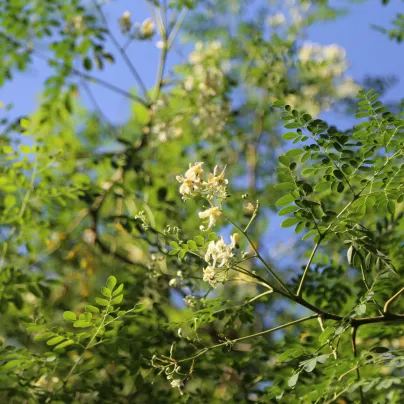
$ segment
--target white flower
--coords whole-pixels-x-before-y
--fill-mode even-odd
[[[215,278],[216,273],[214,268],[210,266],[207,266],[203,271],[203,279],[204,281],[209,283],[211,286],[215,288],[217,285],[217,281]]]
[[[228,180],[224,178],[226,166],[219,175],[220,168],[217,164],[213,173],[209,173],[208,177],[208,181],[206,187],[209,192],[209,197],[217,196],[222,199],[226,198],[227,193],[226,190],[226,185],[228,184]]]
[[[208,246],[204,259],[208,264],[211,260],[213,261],[212,266],[221,268],[228,265],[230,259],[233,255],[231,251],[232,249],[231,245],[226,245],[222,237],[219,237],[217,241],[211,241]]]
[[[169,282],[169,286],[172,287],[176,287],[177,285],[177,281],[179,281],[175,278],[172,278]]]
[[[183,387],[183,381],[180,379],[173,379],[170,383],[173,388],[178,388],[180,392],[181,396],[183,393],[181,389],[182,385]]]
[[[166,46],[164,41],[161,40],[156,42],[156,47],[159,49],[164,49],[165,47]]]
[[[230,245],[232,249],[235,248],[239,248],[239,243],[240,237],[238,233],[233,233],[231,236],[231,243]]]
[[[198,163],[190,163],[189,168],[186,172],[185,174],[185,178],[194,182],[201,182],[203,179],[203,174],[204,172],[202,166],[205,163],[201,162],[196,162]]]
[[[146,18],[142,23],[140,27],[140,32],[143,38],[149,38],[153,36],[154,34],[154,23],[151,18]]]
[[[271,16],[269,16],[267,20],[268,24],[274,27],[277,27],[286,23],[286,19],[283,13],[281,12],[279,12]]]
[[[207,230],[214,226],[215,225],[217,220],[222,214],[222,213],[218,207],[213,207],[201,212],[199,212],[199,217],[202,219],[208,219],[208,225],[207,227],[201,226],[201,230]]]

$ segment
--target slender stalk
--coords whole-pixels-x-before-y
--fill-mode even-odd
[[[177,361],[177,363],[181,363],[193,360],[202,355],[208,351],[224,346],[232,344],[244,340],[262,336],[291,326],[297,324],[316,318],[317,318],[317,315],[311,315],[282,325],[274,328],[257,333],[238,338],[232,340],[228,340],[222,343],[217,344],[210,347],[204,348],[194,356],[181,360]]]
[[[293,295],[293,294],[283,281],[279,278],[272,268],[268,265],[261,255],[251,239],[247,233],[239,226],[229,218],[225,215],[224,216],[227,221],[240,231],[247,240],[251,246],[255,253],[257,259],[259,259],[266,269],[277,281],[282,287],[289,295]]]
[[[304,283],[306,279],[311,263],[313,259],[320,244],[321,240],[321,238],[319,241],[314,247],[311,254],[309,259],[307,263],[303,274],[298,288],[297,295],[299,298],[302,294],[302,291]]]
[[[77,76],[85,79],[95,83],[108,89],[124,96],[129,99],[142,104],[147,107],[149,106],[149,103],[141,97],[124,90],[110,83],[83,72],[80,71],[57,60],[53,59],[45,54],[35,49],[31,49],[26,45],[10,37],[3,32],[0,31],[0,35],[6,39],[11,43],[16,46],[22,48],[31,53],[39,59],[56,64],[59,68],[63,68]]]
[[[385,162],[383,166],[367,181],[362,188],[356,195],[354,192],[354,197],[340,212],[332,222],[321,235],[321,238],[317,244],[315,245],[308,264],[305,269],[297,294],[299,298],[301,295],[304,282],[307,276],[307,272],[310,264],[317,250],[319,245],[328,233],[337,220],[344,214],[346,210],[348,210],[351,205],[360,197],[363,192],[367,187],[379,173],[383,170],[390,160],[394,158],[401,153],[404,149],[400,149],[389,159]]]
[[[389,307],[393,302],[396,299],[404,292],[404,287],[401,289],[394,295],[388,300],[386,302],[383,309],[384,313],[387,313],[389,309]]]
[[[99,5],[97,1],[93,0],[94,5],[100,15],[102,20],[106,27],[108,35],[115,46],[118,50],[122,57],[122,58],[134,77],[142,91],[147,100],[148,94],[147,89],[140,75],[132,62],[129,58],[125,50],[119,43],[115,36],[113,34],[109,26],[106,18],[101,6]]]
[[[356,336],[358,327],[352,327],[351,342],[352,340],[352,349],[355,359],[357,356]],[[359,386],[359,388],[361,399],[361,403],[364,404],[365,402],[362,386]],[[356,368],[357,378],[359,382],[360,380],[360,374],[359,367]]]
[[[99,326],[97,328],[93,335],[86,346],[85,347],[82,353],[78,359],[76,360],[63,382],[63,386],[65,386],[68,382],[73,374],[77,366],[79,365],[88,349],[91,347],[94,340],[97,336],[100,331],[104,326],[105,321],[109,313],[106,311]]]

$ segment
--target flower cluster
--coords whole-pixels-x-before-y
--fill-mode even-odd
[[[323,78],[331,76],[334,77],[341,76],[347,68],[346,53],[344,49],[335,44],[323,46],[319,44],[307,42],[300,48],[298,55],[299,60],[302,64],[306,64],[310,63],[316,71],[316,75]]]
[[[346,54],[344,49],[334,44],[324,46],[306,41],[299,50],[297,55],[298,63],[297,77],[302,84],[298,91],[292,92],[285,97],[284,102],[294,108],[298,108],[299,110],[307,112],[313,116],[317,116],[322,110],[328,110],[332,105],[336,98],[341,99],[354,96],[360,88],[351,77],[344,77],[348,64],[346,60]]]
[[[203,131],[203,137],[210,137],[222,132],[225,125],[231,109],[230,101],[226,96],[226,80],[225,71],[229,67],[223,64],[223,51],[222,44],[218,41],[206,42],[208,43],[197,42],[194,51],[189,54],[189,69],[183,83],[183,89],[188,97],[194,98],[193,103],[199,106],[198,112],[192,120],[193,124]]]
[[[217,282],[223,282],[226,278],[227,273],[230,262],[233,256],[232,250],[236,247],[238,240],[237,234],[233,234],[231,237],[232,242],[228,246],[220,236],[217,241],[211,241],[209,244],[204,258],[208,265],[203,271],[203,280],[215,288],[217,286]]]
[[[179,190],[184,200],[197,196],[201,196],[207,199],[210,203],[211,207],[199,213],[199,217],[204,221],[207,226],[201,226],[200,230],[207,230],[211,228],[215,225],[217,220],[222,214],[221,209],[214,205],[213,201],[215,198],[222,202],[227,196],[227,187],[228,181],[225,177],[225,167],[221,172],[219,166],[216,166],[213,172],[208,174],[208,182],[204,181],[204,177],[203,162],[198,162],[196,163],[191,163],[184,176],[176,176],[177,181],[181,183]]]

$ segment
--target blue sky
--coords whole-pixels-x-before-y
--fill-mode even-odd
[[[362,79],[365,74],[376,75],[400,75],[404,69],[404,46],[391,41],[384,35],[372,29],[369,25],[376,24],[388,27],[395,13],[403,10],[404,2],[399,0],[392,2],[386,7],[381,6],[381,0],[369,0],[364,3],[351,5],[349,15],[332,22],[318,24],[309,30],[308,40],[322,44],[328,44],[335,43],[345,48],[350,66],[348,73],[358,80]],[[0,100],[5,104],[14,103],[12,116],[20,116],[32,112],[35,108],[38,97],[43,87],[43,83],[50,72],[45,62],[38,60],[26,72],[15,74],[15,79],[0,90]],[[139,71],[147,86],[153,86],[159,51],[150,41],[141,43],[134,43],[129,49],[129,54]],[[112,121],[121,122],[125,120],[128,112],[128,104],[126,99],[109,91],[93,84],[92,88],[99,103]],[[109,3],[104,7],[108,20],[115,26],[118,37],[117,20],[125,10],[131,10],[134,21],[141,21],[150,16],[150,11],[143,1],[121,0]],[[114,66],[109,66],[102,74],[103,79],[114,83],[124,89],[130,89],[133,85],[133,78],[130,73],[121,62]],[[387,99],[396,100],[403,97],[404,84],[400,82],[389,93]],[[325,114],[328,119],[338,119],[340,126],[349,124],[348,118],[332,114]],[[181,62],[181,57],[175,53],[171,55],[170,64]],[[334,4],[345,5],[346,1],[339,1]]]

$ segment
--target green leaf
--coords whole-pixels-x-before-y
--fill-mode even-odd
[[[312,358],[311,360],[307,361],[303,367],[303,369],[307,372],[312,372],[316,366],[317,362],[317,358]]]
[[[284,134],[283,133],[282,138],[285,140],[292,140],[294,139],[299,135],[295,132],[288,132]]]
[[[286,155],[289,157],[291,157],[299,155],[303,153],[303,150],[299,148],[296,148],[292,149],[286,152]]]
[[[176,255],[182,250],[178,249],[173,250],[169,251],[168,255],[173,256],[171,255]]]
[[[192,249],[197,249],[197,245],[195,241],[191,240],[189,240],[188,239],[187,244],[189,248],[189,249],[194,250]]]
[[[278,358],[278,362],[282,362],[290,358],[296,358],[300,356],[305,353],[305,349],[303,347],[299,347],[297,348],[292,348],[287,350],[281,354]]]
[[[85,308],[86,311],[93,313],[98,313],[100,312],[99,308],[96,307],[92,305],[86,305]]]
[[[52,346],[58,344],[65,339],[65,338],[61,336],[57,336],[48,340],[46,344],[50,346]]]
[[[289,194],[287,195],[286,195],[277,200],[275,204],[277,206],[283,206],[287,205],[292,202],[293,202],[295,198],[291,195]]]
[[[107,306],[109,305],[109,301],[105,299],[97,297],[95,299],[97,303],[101,306]]]
[[[395,213],[395,203],[393,201],[389,201],[387,205],[387,209],[390,214],[394,215]]]
[[[171,240],[170,245],[173,249],[178,250],[180,249],[180,247],[178,243],[174,241],[172,241]]]
[[[69,339],[70,340],[67,340],[58,345],[54,348],[55,351],[58,350],[65,348],[68,346],[69,346],[75,343],[73,340]]]
[[[49,331],[35,336],[34,339],[34,341],[43,341],[47,340],[56,334],[52,333],[54,332]]]
[[[23,363],[23,361],[18,359],[13,359],[15,360],[10,360],[10,361],[3,365],[2,364],[2,369],[5,370],[11,369],[17,367],[21,364]]]
[[[297,206],[286,206],[288,207],[283,208],[278,212],[278,216],[283,216],[290,213],[294,212],[300,208]]]
[[[331,188],[331,183],[329,182],[320,182],[315,185],[314,190],[317,192],[329,191]]]
[[[112,296],[115,296],[122,292],[123,288],[124,288],[124,284],[120,284],[118,288],[113,292]]]
[[[20,125],[23,129],[28,130],[30,126],[30,120],[26,118],[22,118],[21,120],[20,118]]]
[[[215,241],[217,237],[217,234],[215,232],[211,232],[210,234],[209,232],[208,239],[210,241]]]
[[[19,148],[22,153],[27,154],[31,153],[31,147],[26,145],[20,145]]]
[[[290,388],[296,387],[295,386],[297,382],[299,377],[299,373],[294,374],[292,377],[289,378],[287,383]]]
[[[123,294],[122,294],[120,295],[119,295],[116,297],[111,301],[111,305],[119,304],[121,303],[123,298]]]
[[[323,332],[320,334],[319,339],[320,344],[322,345],[326,343],[331,335],[334,334],[334,328],[332,327],[326,327]]]
[[[71,322],[76,321],[77,317],[75,313],[70,311],[66,311],[63,313],[63,317],[65,321],[67,321]]]
[[[112,291],[116,285],[117,284],[117,280],[115,276],[110,276],[107,280],[106,286],[108,286],[106,287]]]
[[[94,325],[90,322],[83,320],[77,320],[73,325],[73,327],[78,328],[87,328],[92,326]]]
[[[102,294],[106,297],[108,297],[108,298],[112,296],[112,293],[110,289],[105,287],[102,287],[101,290]]]
[[[281,223],[281,227],[283,228],[287,228],[291,227],[296,224],[300,221],[300,219],[293,217],[291,217],[286,219]]]
[[[205,241],[203,236],[195,236],[194,239],[197,245],[199,246],[203,246],[205,242]]]
[[[279,162],[285,166],[289,167],[290,163],[290,159],[287,156],[283,155],[278,157]]]
[[[184,258],[185,254],[186,256],[187,250],[183,249],[179,252],[178,256],[180,259]]]
[[[274,188],[280,190],[294,190],[295,188],[295,184],[291,182],[284,182],[282,183],[281,183],[274,185]]]
[[[318,231],[314,229],[311,230],[302,237],[302,240],[306,240],[318,234]]]
[[[90,58],[89,57],[85,57],[83,60],[83,65],[86,70],[89,71],[92,69],[92,62]]]
[[[289,129],[295,129],[300,127],[301,126],[300,124],[296,122],[291,122],[293,123],[289,123],[285,125],[284,124],[284,128]]]

